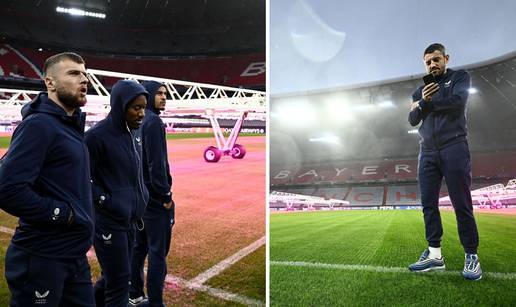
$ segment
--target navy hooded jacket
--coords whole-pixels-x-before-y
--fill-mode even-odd
[[[149,96],[146,91],[137,81],[123,80],[117,82],[112,89],[110,100],[111,110],[107,117],[85,133],[85,140],[90,152],[93,202],[96,212],[96,222],[110,227],[116,230],[129,230],[131,224],[142,217],[148,200],[148,192],[143,182],[141,154],[142,146],[141,137],[138,130],[130,130],[126,121],[126,111],[129,103],[140,95]]]
[[[464,70],[455,71],[451,69],[447,69],[445,74],[437,78],[437,82],[439,86],[439,90],[432,96],[432,100],[428,102],[422,99],[422,90],[424,86],[419,87],[412,96],[413,101],[419,101],[419,107],[411,111],[408,118],[409,122],[412,126],[416,126],[422,121],[419,131],[421,148],[424,150],[439,150],[453,144],[466,141],[467,132],[466,117],[466,106],[470,85],[470,75]]]
[[[83,257],[92,245],[93,233],[93,220],[88,149],[83,141],[85,116],[78,108],[71,117],[59,106],[49,99],[47,93],[42,92],[36,99],[22,108],[23,120],[14,132],[9,149],[0,166],[0,208],[19,218],[19,224],[12,239],[12,244],[29,253],[45,257],[60,258],[72,258]],[[70,219],[72,211],[74,219]]]
[[[145,183],[149,191],[151,201],[149,202],[149,206],[160,208],[164,208],[163,203],[168,203],[172,200],[171,190],[172,180],[168,160],[166,138],[165,125],[159,116],[160,112],[155,106],[154,100],[157,91],[163,84],[153,81],[147,81],[142,83],[148,92],[150,98],[146,106],[147,111],[142,124],[143,152],[144,177]]]

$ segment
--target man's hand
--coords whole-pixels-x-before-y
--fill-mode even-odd
[[[410,111],[412,111],[417,108],[419,108],[419,101],[415,101],[411,103],[411,106]]]
[[[175,205],[173,200],[170,200],[172,201],[168,203],[164,203],[163,205],[165,209],[170,210],[172,207],[173,206]]]
[[[423,88],[422,93],[423,99],[428,102],[430,102],[432,98],[433,94],[435,94],[439,89],[439,85],[436,83],[430,83]]]

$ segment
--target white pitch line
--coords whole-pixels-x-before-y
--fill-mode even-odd
[[[13,235],[15,231],[12,229],[2,226],[0,226],[0,232],[3,232],[4,233]]]
[[[265,236],[262,237],[248,246],[240,250],[236,253],[225,259],[220,262],[207,270],[201,273],[189,281],[191,284],[200,286],[208,280],[213,277],[217,275],[232,265],[240,260],[260,247],[265,244]]]
[[[247,306],[265,306],[264,302],[241,295],[229,292],[224,290],[203,285],[193,284],[185,279],[167,274],[165,281],[168,284],[175,284],[179,285],[184,288],[188,288],[194,290],[208,293],[211,296],[217,297],[227,301],[231,301],[243,304]]]
[[[385,273],[397,273],[420,274],[431,274],[454,275],[461,275],[463,271],[437,271],[421,273],[410,272],[408,268],[396,267],[389,267],[365,265],[330,264],[325,263],[294,261],[270,261],[271,266],[304,267],[340,270],[355,271],[363,271]],[[516,280],[516,273],[492,272],[484,272],[483,276],[494,279]]]

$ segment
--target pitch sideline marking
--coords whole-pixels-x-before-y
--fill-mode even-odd
[[[224,300],[236,302],[249,306],[262,306],[266,305],[262,301],[254,299],[241,295],[233,293],[220,289],[207,286],[202,284],[210,278],[218,274],[236,262],[254,251],[264,244],[265,244],[265,236],[242,249],[233,255],[225,259],[216,265],[189,281],[179,277],[168,274],[166,276],[165,282],[168,284],[177,284],[183,287],[198,291],[205,292],[212,296],[220,298]],[[10,234],[14,234],[14,230],[6,227],[0,226],[0,232]],[[96,260],[96,255],[90,251],[87,254],[88,258]],[[201,283],[198,282],[207,276],[209,277]]]
[[[328,269],[354,271],[363,271],[385,273],[398,273],[421,274],[431,274],[454,275],[461,275],[463,271],[447,271],[447,270],[436,272],[438,271],[423,273],[417,273],[411,272],[408,268],[396,267],[389,267],[365,265],[330,264],[326,263],[294,261],[270,261],[270,265],[296,267],[304,267]],[[516,280],[516,273],[490,272],[484,272],[483,275],[488,278],[510,280]]]
[[[2,226],[0,226],[0,232],[3,232],[4,233],[13,235],[15,231],[12,229]]]
[[[193,284],[187,280],[179,277],[168,274],[167,273],[165,281],[168,284],[176,284],[182,287],[187,288],[198,291],[205,292],[211,296],[217,297],[224,300],[229,301],[237,302],[249,306],[263,306],[265,305],[262,301],[254,299],[241,295],[225,291],[221,289],[209,287],[209,286]]]
[[[258,240],[243,248],[234,254],[227,258],[205,271],[201,273],[189,281],[193,285],[201,285],[211,278],[219,274],[226,269],[243,258],[256,250],[260,247],[266,243],[265,235]]]

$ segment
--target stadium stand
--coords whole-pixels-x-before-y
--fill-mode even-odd
[[[417,132],[407,122],[407,102],[413,91],[421,82],[417,79],[409,78],[405,80],[359,88],[330,90],[314,93],[300,93],[302,98],[316,104],[327,99],[351,99],[354,105],[372,105],[368,112],[355,113],[360,120],[348,124],[344,121],[341,129],[335,131],[334,123],[327,123],[324,119],[315,127],[294,130],[276,117],[271,118],[271,155],[270,180],[271,190],[282,189],[296,190],[307,189],[313,196],[333,197],[350,201],[352,207],[410,207],[420,205],[421,199],[417,182],[417,158],[419,149]],[[469,143],[471,154],[473,183],[472,191],[498,184],[505,186],[499,193],[505,193],[499,203],[503,205],[516,205],[516,200],[509,197],[512,185],[508,189],[505,184],[516,176],[516,124],[514,111],[516,92],[516,57],[514,53],[468,69],[472,77],[472,91],[469,98],[468,109]],[[346,145],[340,145],[310,142],[308,138],[329,129]],[[270,107],[280,109],[283,103],[293,103],[301,97],[290,94],[285,97],[274,97]],[[439,197],[444,199],[449,195],[444,180]],[[376,104],[386,100],[393,102],[388,109],[383,109]],[[473,204],[480,207],[487,198],[476,197]],[[291,153],[297,160],[291,161],[282,157]],[[451,205],[449,201],[443,201],[441,205]],[[295,145],[287,148],[283,144]],[[350,108],[349,113],[356,112]]]
[[[239,87],[256,87],[265,85],[265,54],[240,55],[220,57],[200,58],[183,58],[171,59],[166,57],[156,58],[139,57],[139,59],[119,56],[96,56],[85,53],[83,56],[89,68],[152,76],[205,83]],[[56,52],[38,51],[24,47],[14,47],[8,44],[1,44],[0,49],[0,66],[5,76],[30,78],[39,80],[44,60]],[[106,78],[105,82],[109,87],[117,81],[113,78]]]
[[[332,199],[345,200],[348,194],[349,194],[350,188],[348,187],[319,187],[312,195],[314,196],[321,197],[325,199]]]
[[[25,78],[36,79],[40,79],[41,73],[39,69],[16,49],[10,46],[5,44],[0,44],[0,77]]]
[[[417,161],[415,158],[410,160],[406,159],[367,161],[345,161],[337,167],[334,162],[326,164],[321,163],[300,167],[292,167],[292,169],[298,169],[297,173],[288,168],[281,168],[271,169],[271,183],[274,187],[275,185],[296,184],[323,184],[329,182],[334,183],[356,183],[379,182],[415,182],[417,175]],[[483,153],[477,153],[472,156],[472,171],[474,179],[488,179],[495,178],[508,179],[512,177],[516,174],[516,152],[509,152]]]
[[[382,186],[366,187],[368,186],[353,186],[350,191],[346,200],[349,201],[351,206],[376,206],[380,205],[384,203],[384,187]]]
[[[387,196],[385,205],[393,206],[408,205],[419,205],[421,202],[419,190],[417,185],[394,185],[388,187]]]

